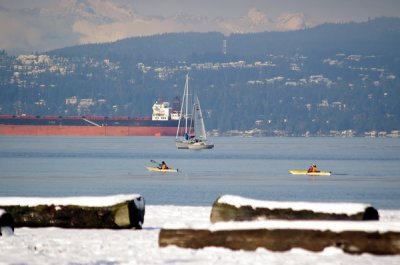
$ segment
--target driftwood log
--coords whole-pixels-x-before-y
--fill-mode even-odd
[[[354,254],[369,253],[377,255],[387,255],[400,254],[400,232],[384,232],[348,231],[336,232],[328,230],[299,229],[293,228],[271,229],[263,228],[257,229],[241,229],[223,230],[195,229],[161,229],[159,236],[159,245],[163,247],[171,245],[186,248],[198,249],[206,247],[222,247],[234,250],[255,250],[258,248],[264,248],[273,251],[286,251],[292,248],[300,248],[311,251],[318,252],[327,247],[336,247],[341,249],[347,253]]]
[[[262,201],[243,198],[238,196],[223,195],[214,202],[210,216],[211,224],[205,227],[162,228],[159,235],[159,243],[161,247],[172,245],[180,247],[197,249],[207,247],[223,247],[235,250],[255,250],[259,248],[265,248],[272,251],[285,251],[295,248],[301,248],[306,250],[318,252],[328,247],[336,247],[341,249],[345,252],[355,254],[368,253],[380,255],[400,254],[400,226],[396,223],[383,223],[376,221],[362,222],[362,220],[379,220],[378,211],[369,205],[346,203],[316,203],[280,202]]]
[[[0,206],[14,218],[14,227],[50,227],[73,228],[102,228],[117,229],[132,228],[141,229],[144,221],[145,205],[143,196],[137,195],[120,196],[121,200],[112,199],[118,203],[112,204],[107,203],[112,196],[100,197],[83,197],[83,199],[88,205],[77,203],[81,197],[63,198],[33,198],[26,198],[20,197],[15,200],[6,197],[0,198]],[[103,206],[98,203],[93,204],[90,200],[103,201]],[[4,205],[4,201],[9,202],[9,205]]]
[[[332,203],[310,203],[286,202],[272,202],[255,200],[243,198],[238,196],[225,195],[218,198],[213,204],[210,217],[211,223],[227,221],[247,221],[264,219],[303,220],[379,220],[379,215],[377,210],[373,207],[369,205],[359,204],[351,204],[352,208],[357,210],[350,213],[345,211],[348,204]]]
[[[5,209],[0,209],[0,236],[4,236],[8,235],[13,234],[14,230],[14,221],[11,215],[4,210]]]

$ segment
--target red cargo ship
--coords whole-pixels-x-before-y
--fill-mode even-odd
[[[179,111],[171,109],[168,102],[156,102],[153,106],[153,112],[152,117],[138,117],[132,118],[125,116],[112,117],[100,116],[46,116],[16,115],[0,115],[0,135],[55,136],[148,136],[175,136],[180,116]]]

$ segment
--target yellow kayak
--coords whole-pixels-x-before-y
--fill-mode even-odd
[[[301,175],[318,176],[327,176],[331,175],[331,172],[329,171],[322,171],[312,172],[308,172],[308,170],[289,170],[290,173],[294,175]]]
[[[162,172],[178,172],[178,169],[171,168],[165,169],[161,169],[157,167],[146,166],[146,167],[149,171]]]

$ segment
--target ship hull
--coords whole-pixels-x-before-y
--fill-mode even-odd
[[[155,121],[147,119],[130,119],[126,117],[112,118],[107,118],[99,116],[85,117],[74,116],[68,117],[53,117],[23,116],[0,116],[0,135],[53,136],[142,136],[175,136],[178,122],[174,120],[164,121]]]
[[[147,116],[139,116],[132,118],[128,116],[114,116],[110,117],[104,116],[50,116],[48,115],[44,116],[28,115],[24,114],[20,115],[0,115],[0,135],[14,135],[37,136],[131,136],[175,136],[178,123],[178,119],[172,119],[170,114],[171,110],[168,102],[164,102],[160,103],[156,102],[153,106],[153,113],[151,117]]]
[[[92,126],[53,126],[49,125],[47,126],[39,125],[35,126],[27,125],[0,125],[0,135],[9,135],[32,136],[175,136],[176,132],[176,127],[162,127],[140,126],[130,127],[132,126],[120,126],[112,127],[104,126],[100,127]]]

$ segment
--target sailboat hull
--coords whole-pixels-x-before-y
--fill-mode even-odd
[[[198,150],[205,149],[211,149],[215,146],[213,144],[209,144],[202,142],[200,143],[193,143],[189,145],[188,144],[188,149]]]
[[[202,141],[176,141],[176,147],[179,149],[190,149],[195,150],[208,149],[212,149],[214,146],[214,144],[207,143]]]
[[[179,149],[190,149],[188,148],[189,144],[189,143],[181,141],[176,141],[176,147]]]

